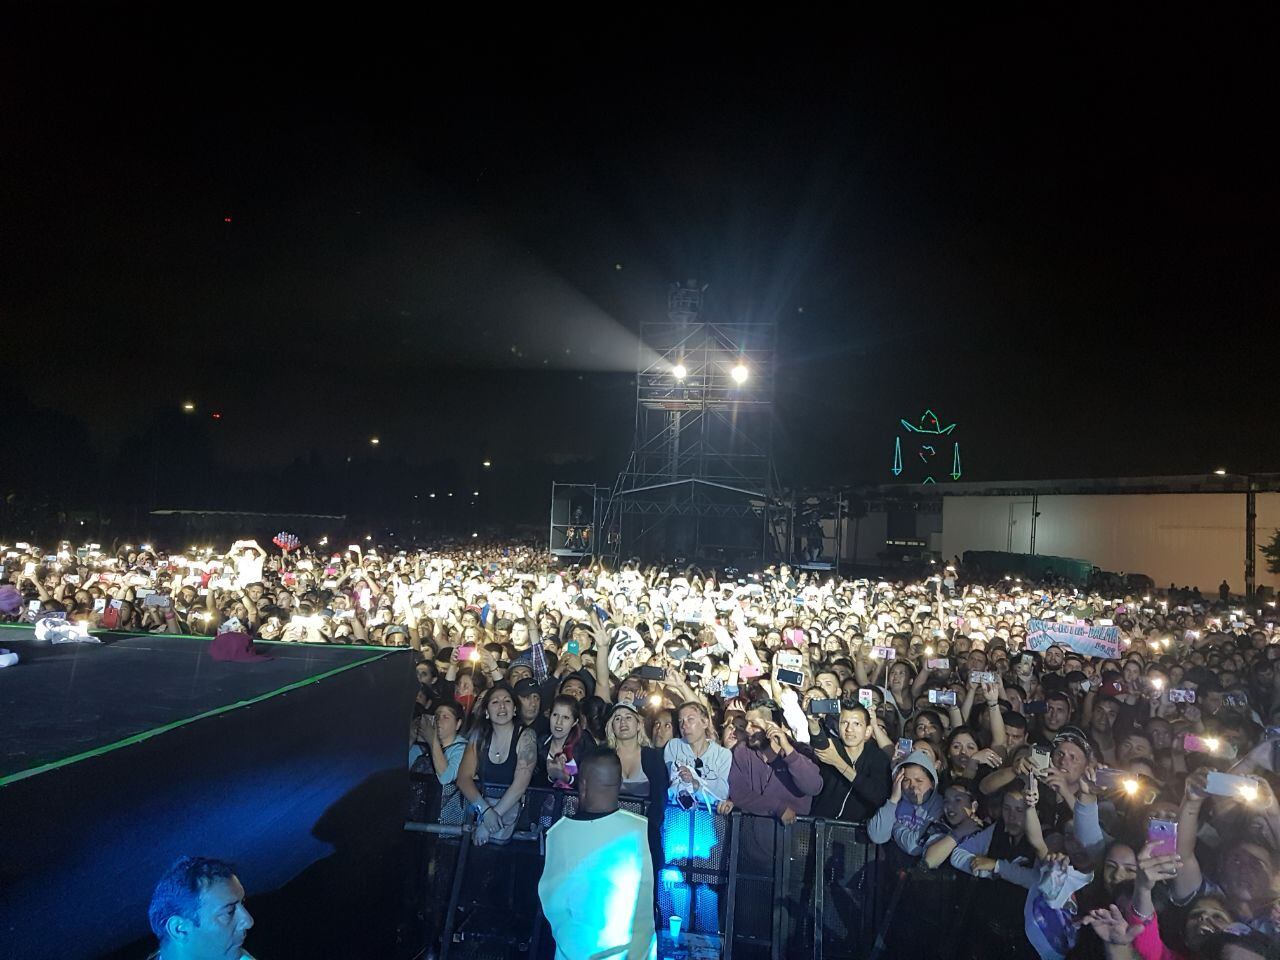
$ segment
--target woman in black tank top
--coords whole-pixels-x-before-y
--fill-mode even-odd
[[[523,728],[517,723],[516,702],[512,689],[505,683],[497,683],[485,693],[481,703],[479,722],[462,759],[458,775],[458,785],[478,815],[474,839],[477,844],[484,844],[492,838],[504,841],[509,838],[536,765],[536,737],[531,729]]]

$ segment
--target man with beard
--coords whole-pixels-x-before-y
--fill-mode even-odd
[[[721,813],[737,808],[747,813],[778,817],[785,823],[792,823],[796,816],[809,814],[813,798],[821,792],[823,784],[818,765],[809,757],[797,751],[783,725],[780,708],[772,701],[759,701],[751,705],[746,712],[746,742],[740,742],[734,747],[729,777],[729,799],[721,804]]]

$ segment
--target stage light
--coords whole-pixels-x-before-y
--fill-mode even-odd
[[[478,490],[477,491],[473,491],[472,497],[478,497],[480,494]]]
[[[739,363],[731,369],[731,375],[734,381],[739,384],[743,383],[748,379],[749,373],[747,369],[742,363]]]
[[[672,369],[672,374],[675,379],[679,381],[684,380],[687,375],[687,368],[682,364],[676,364]]]
[[[429,493],[429,498],[433,498],[432,499],[436,498],[436,493],[434,492]]]

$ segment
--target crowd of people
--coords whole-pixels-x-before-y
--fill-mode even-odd
[[[907,581],[844,579],[778,565],[757,573],[625,563],[612,570],[597,562],[567,568],[527,544],[471,543],[404,552],[303,546],[283,552],[241,540],[223,554],[193,548],[180,555],[132,546],[117,549],[4,547],[0,619],[35,621],[52,616],[107,629],[411,647],[419,686],[408,738],[415,818],[451,823],[473,820],[476,845],[508,843],[531,792],[576,791],[583,759],[605,750],[618,756],[623,796],[646,800],[654,869],[663,863],[662,822],[670,808],[734,811],[788,823],[807,816],[862,823],[888,864],[916,871],[954,871],[983,888],[973,907],[990,936],[973,953],[1019,957],[1270,958],[1280,955],[1280,806],[1276,799],[1280,706],[1274,603],[1170,590],[1111,596],[1059,582],[970,577],[958,562]],[[1033,623],[1114,627],[1120,648],[1106,658],[1051,631],[1052,643]]]

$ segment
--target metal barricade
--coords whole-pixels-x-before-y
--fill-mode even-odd
[[[667,806],[663,819],[663,864],[655,870],[655,916],[660,958],[688,956],[687,940],[716,944],[724,960],[780,960],[796,957],[836,960],[921,955],[947,960],[966,927],[975,882],[946,865],[934,871],[896,866],[888,851],[870,842],[864,824],[801,817],[788,826],[773,818]],[[427,905],[439,915],[440,958],[538,957],[549,945],[537,895],[545,831],[557,820],[576,811],[577,795],[567,791],[529,790],[516,833],[509,845],[474,847],[470,822],[460,827],[408,823],[405,829],[457,838],[454,846],[437,845],[437,855],[452,856],[447,902]],[[672,943],[666,933],[672,916],[681,917],[682,943]],[[644,816],[646,803],[627,799],[622,806]]]

